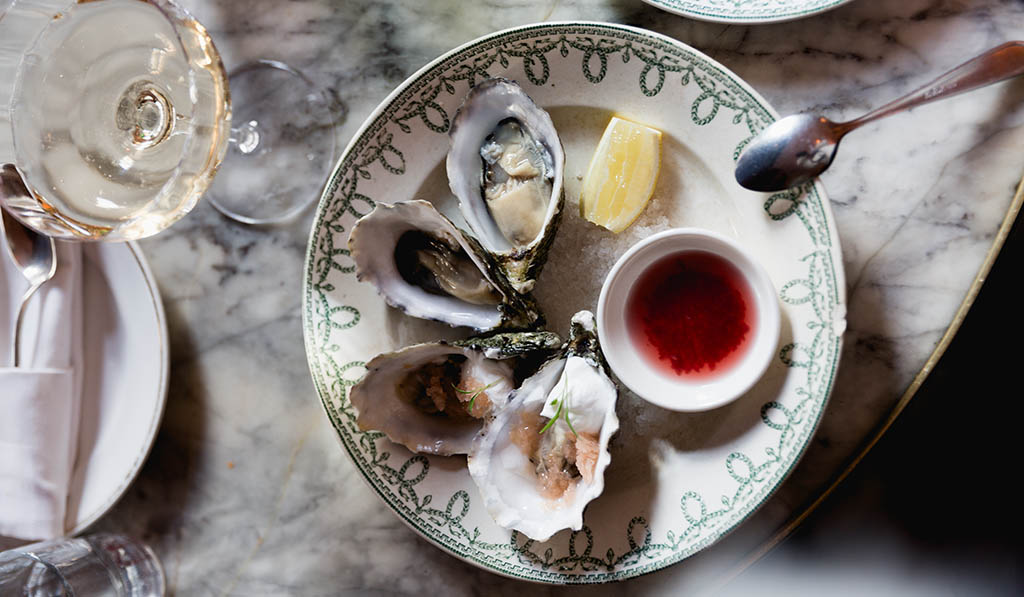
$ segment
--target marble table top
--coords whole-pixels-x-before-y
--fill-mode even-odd
[[[300,308],[302,269],[313,209],[286,226],[248,227],[228,221],[203,202],[194,212],[163,234],[141,243],[160,284],[170,328],[172,371],[165,419],[147,464],[127,495],[93,529],[135,534],[152,545],[164,563],[172,595],[321,595],[357,592],[513,595],[527,587],[465,564],[426,543],[383,506],[363,482],[338,443],[313,389],[303,350]],[[1024,80],[1019,78],[867,126],[845,140],[836,164],[822,178],[831,198],[844,255],[849,311],[844,353],[832,400],[807,455],[774,497],[737,531],[699,555],[660,572],[629,581],[630,590],[664,593],[714,590],[828,487],[888,416],[929,363],[999,237],[1024,169]],[[669,14],[636,0],[523,0],[500,3],[467,3],[454,0],[296,0],[180,0],[210,30],[228,68],[259,58],[279,59],[301,69],[336,94],[339,112],[338,143],[342,148],[373,108],[398,84],[437,55],[474,38],[506,27],[546,20],[603,20],[648,28],[695,46],[745,79],[783,114],[816,109],[837,120],[856,116],[922,84],[969,57],[1024,32],[1024,5],[1018,2],[941,0],[853,1],[827,13],[783,24],[748,26],[702,23]],[[623,586],[590,589],[611,593]]]

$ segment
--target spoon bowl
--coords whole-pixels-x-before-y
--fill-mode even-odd
[[[737,182],[751,190],[767,192],[798,186],[811,180],[825,170],[833,161],[840,139],[848,129],[823,117],[807,114],[799,114],[785,117],[766,128],[743,153],[737,163],[735,173]]]
[[[8,200],[27,197],[30,193],[16,169],[11,165],[5,165],[0,171],[0,232],[6,240],[7,253],[17,268],[29,283],[29,287],[24,294],[16,317],[11,349],[12,363],[15,368],[21,365],[20,343],[21,329],[27,304],[36,291],[55,275],[57,266],[55,242],[51,237],[45,236],[27,227],[11,215],[2,207]]]

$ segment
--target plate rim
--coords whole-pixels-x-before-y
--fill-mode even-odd
[[[730,69],[698,49],[670,36],[640,27],[600,21],[561,20],[530,23],[506,28],[477,37],[444,52],[408,76],[380,102],[363,121],[336,160],[319,198],[307,242],[303,273],[302,305],[303,341],[307,364],[319,402],[330,422],[335,427],[334,415],[329,404],[330,397],[319,378],[310,334],[312,302],[308,300],[313,272],[312,266],[318,230],[326,211],[324,207],[336,191],[336,185],[331,184],[349,154],[376,120],[391,107],[398,97],[430,71],[467,49],[524,31],[576,27],[591,27],[611,31],[624,31],[643,37],[653,38],[697,57],[723,73],[746,92],[775,121],[780,116],[768,101],[748,83]],[[493,574],[545,585],[576,585],[618,582],[650,574],[670,567],[701,552],[738,528],[759,510],[776,493],[805,455],[824,415],[833,392],[845,337],[839,333],[833,359],[827,363],[830,367],[821,409],[808,429],[804,443],[799,448],[792,462],[781,473],[778,481],[742,516],[729,527],[707,537],[683,555],[619,572],[612,578],[590,575],[576,575],[558,580],[523,576],[486,564],[470,554],[458,553],[439,539],[423,531],[390,503],[355,460],[350,448],[336,428],[334,434],[362,479],[384,504],[419,537],[436,546],[449,555]],[[847,294],[840,239],[828,195],[819,177],[810,185],[820,198],[830,248],[828,254],[840,258],[833,265],[836,289],[836,307],[846,310]]]
[[[158,285],[146,258],[137,242],[130,241],[125,243],[94,244],[100,250],[117,250],[123,247],[129,251],[142,276],[147,290],[151,298],[159,335],[160,367],[156,386],[155,405],[142,448],[120,483],[116,485],[108,498],[90,514],[81,517],[72,524],[65,520],[65,532],[70,536],[78,536],[106,515],[121,499],[138,476],[152,450],[165,411],[169,380],[170,355],[167,322]],[[71,474],[78,468],[78,458]]]
[[[706,22],[729,24],[750,25],[783,23],[808,17],[832,10],[852,1],[853,0],[832,0],[833,3],[811,9],[796,9],[791,12],[783,13],[777,16],[762,17],[758,16],[729,16],[710,11],[705,12],[700,10],[689,10],[668,5],[662,0],[642,0],[647,4],[669,13]]]

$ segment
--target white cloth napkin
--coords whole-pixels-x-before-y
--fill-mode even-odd
[[[81,248],[77,244],[57,243],[58,268],[54,278],[37,291],[28,307],[22,329],[22,367],[12,369],[10,347],[17,310],[28,283],[14,265],[4,249],[0,247],[0,535],[25,539],[46,539],[63,535],[69,484],[77,449],[82,356],[81,339],[82,315]]]

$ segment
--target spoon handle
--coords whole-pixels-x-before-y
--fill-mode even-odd
[[[922,87],[871,112],[854,120],[838,125],[844,133],[872,121],[927,103],[969,91],[1020,75],[1024,73],[1024,41],[1011,41],[994,48],[958,66]]]
[[[23,361],[20,349],[21,328],[28,303],[32,296],[42,285],[42,282],[30,286],[21,299],[21,304],[15,320],[14,331],[11,349],[12,361],[12,366],[16,368],[21,366]]]

